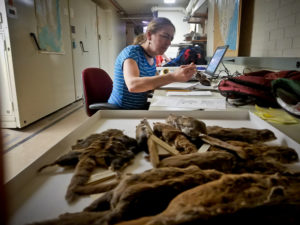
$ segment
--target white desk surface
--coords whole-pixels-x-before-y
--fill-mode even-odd
[[[270,124],[278,129],[297,142],[300,143],[300,123],[296,124],[291,124],[287,125],[283,124],[271,123],[269,122]],[[159,106],[152,106],[150,102],[150,105],[149,110],[152,111],[192,111],[196,109],[186,108],[171,107]],[[231,106],[230,104],[226,103],[226,111],[234,111],[245,110],[253,112],[255,111],[255,109],[254,105],[248,105],[237,107]],[[216,92],[212,92],[212,96],[181,96],[179,97],[194,98],[218,98],[223,97],[220,93]],[[166,96],[167,94],[167,90],[159,90],[159,89],[154,91],[153,98],[157,96]],[[208,109],[204,111],[209,111],[213,109]],[[171,98],[174,96],[167,96]],[[299,118],[297,120],[300,122]]]

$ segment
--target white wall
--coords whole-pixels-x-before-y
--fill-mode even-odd
[[[254,0],[254,15],[251,41],[250,56],[253,57],[300,57],[300,0]],[[214,27],[213,29],[214,0],[208,0],[208,33],[207,52],[207,56],[212,56],[214,50],[213,47],[213,37]]]
[[[300,57],[300,0],[255,0],[254,11],[253,31],[252,35],[251,56],[286,57]]]
[[[181,11],[176,10],[172,11],[168,10],[164,11],[163,9],[159,10],[158,11],[158,17],[165,17],[171,20],[171,21],[174,25],[176,29],[176,32],[174,38],[172,42],[174,44],[176,44],[184,42],[184,34],[190,33],[189,32],[189,25],[187,22],[183,22],[183,18],[185,17],[185,14]],[[169,57],[174,58],[177,56],[178,48],[179,47],[169,47],[167,51],[166,50],[166,55]]]

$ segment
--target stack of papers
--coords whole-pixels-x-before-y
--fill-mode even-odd
[[[197,83],[179,82],[173,82],[175,83],[171,83],[167,85],[161,87],[158,89],[166,89],[173,90],[171,89],[179,90],[183,89],[188,90],[197,85],[198,85],[198,81]]]
[[[203,99],[197,98],[177,97],[157,96],[152,98],[151,102],[151,106],[175,107],[181,108],[202,109],[226,109],[226,102],[225,98],[211,98]]]
[[[218,90],[217,86],[205,86],[201,84],[198,82],[175,82],[161,87],[158,89],[167,90]]]
[[[211,96],[212,94],[212,92],[210,91],[168,91],[167,94],[167,96]]]

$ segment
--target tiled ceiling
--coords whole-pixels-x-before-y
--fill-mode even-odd
[[[171,4],[166,4],[165,5],[164,0],[92,0],[94,1],[98,4],[104,8],[113,8],[117,11],[121,18],[125,20],[130,23],[134,23],[136,25],[143,25],[142,21],[147,20],[145,21],[150,21],[153,17],[153,13],[151,10],[152,7],[162,7],[167,8],[176,7],[181,7],[185,9],[189,3],[189,0],[175,0],[175,3]]]
[[[151,9],[151,8],[155,6],[160,7],[181,7],[186,8],[189,2],[189,0],[176,0],[175,3],[171,4],[165,4],[163,0],[115,0],[125,11],[126,13],[130,15],[143,14],[152,14]]]
[[[181,7],[186,8],[189,2],[189,0],[175,0],[175,3],[171,4],[166,4],[165,5],[164,0],[93,0],[97,3],[102,6],[107,7],[112,7],[116,9],[118,10],[116,11],[123,11],[124,14],[129,17],[148,17],[153,15],[151,8],[156,6],[157,7]]]

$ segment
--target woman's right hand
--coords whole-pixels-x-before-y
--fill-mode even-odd
[[[197,71],[196,65],[193,63],[192,63],[188,65],[183,65],[181,66],[173,72],[172,77],[173,75],[174,82],[185,82],[190,80]]]

